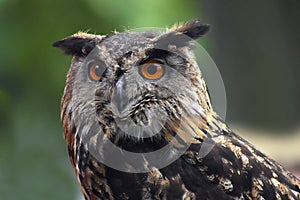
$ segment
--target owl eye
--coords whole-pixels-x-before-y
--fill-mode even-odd
[[[140,74],[145,78],[151,80],[156,80],[160,78],[164,75],[164,65],[160,61],[154,60],[150,60],[152,61],[148,61],[141,66],[140,70]]]
[[[89,75],[90,79],[94,81],[98,81],[103,77],[103,73],[104,73],[106,69],[106,65],[104,63],[100,62],[94,62],[89,65]]]

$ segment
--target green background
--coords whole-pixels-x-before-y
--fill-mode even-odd
[[[300,43],[299,38],[299,1],[294,0],[280,1],[219,1],[139,0],[115,1],[93,0],[68,0],[62,1],[52,0],[0,0],[0,114],[0,199],[50,199],[78,199],[80,193],[68,158],[59,115],[60,99],[62,95],[65,78],[71,58],[63,55],[60,50],[50,47],[53,42],[79,31],[88,31],[92,33],[105,34],[130,28],[149,27],[169,27],[178,22],[184,22],[192,18],[197,18],[213,25],[211,33],[199,41],[215,61],[224,79],[228,100],[227,122],[276,133],[285,138],[298,133],[300,115],[299,62]]]

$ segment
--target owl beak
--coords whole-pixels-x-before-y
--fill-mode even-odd
[[[117,81],[115,90],[113,94],[113,103],[119,114],[123,113],[125,111],[129,104],[129,100],[127,95],[125,91],[126,91],[125,86],[126,88],[126,83],[124,79],[124,76],[121,76],[118,81]]]

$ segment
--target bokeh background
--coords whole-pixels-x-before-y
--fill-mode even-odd
[[[65,77],[71,58],[63,55],[61,51],[50,46],[53,42],[81,30],[101,34],[107,34],[114,30],[121,31],[128,28],[149,27],[168,27],[178,22],[183,22],[196,17],[213,26],[211,32],[199,41],[212,57],[219,68],[225,84],[227,95],[227,122],[239,133],[296,173],[300,163],[300,65],[300,1],[296,0],[254,0],[234,0],[228,1],[206,0],[191,0],[187,1],[173,0],[143,0],[112,1],[96,0],[66,0],[62,1],[52,0],[0,0],[0,160],[0,199],[20,199],[24,200],[43,199],[47,200],[57,199],[72,200],[81,198],[68,158],[59,117],[60,98],[63,92]]]

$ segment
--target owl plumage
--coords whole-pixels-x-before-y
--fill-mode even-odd
[[[279,164],[262,153],[231,130],[213,110],[205,83],[194,57],[192,41],[207,33],[209,26],[196,20],[192,20],[181,26],[174,27],[161,34],[153,32],[134,32],[114,33],[103,36],[84,33],[78,33],[55,43],[54,46],[63,49],[65,53],[73,55],[72,63],[69,70],[61,106],[61,118],[63,122],[65,139],[67,143],[70,159],[85,199],[300,199],[300,181]],[[123,155],[124,151],[142,154],[156,151],[169,145],[162,160],[155,156],[157,163],[172,160],[169,164],[161,167],[154,164],[151,159],[145,156],[136,161],[120,157],[115,161],[113,155]],[[206,144],[211,144],[205,155],[201,155],[201,150]],[[142,164],[143,170],[134,164],[138,162]],[[112,167],[114,162],[118,163],[116,168]],[[112,144],[119,148],[111,148]]]

